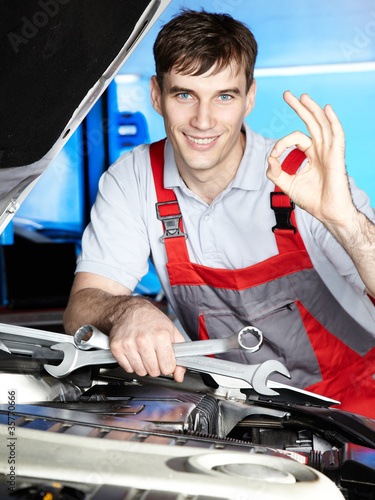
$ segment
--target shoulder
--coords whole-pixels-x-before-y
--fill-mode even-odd
[[[135,172],[141,171],[145,171],[145,165],[150,165],[149,152],[150,144],[142,144],[125,153],[118,158],[109,168],[107,172],[111,175],[116,176],[123,174],[123,173],[132,171]]]
[[[144,187],[147,181],[150,171],[149,144],[143,144],[136,147],[132,150],[121,155],[108,169],[101,177],[99,185],[99,190],[109,190],[118,189],[121,191],[129,191],[134,190],[135,186]]]

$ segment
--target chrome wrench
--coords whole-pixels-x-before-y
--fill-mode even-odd
[[[69,374],[73,371],[84,366],[99,364],[106,364],[117,363],[109,348],[104,348],[110,344],[107,336],[91,325],[85,325],[78,330],[74,336],[75,345],[70,343],[57,343],[50,348],[56,351],[61,351],[65,354],[62,362],[58,365],[51,365],[47,364],[44,366],[47,372],[56,377],[63,377]],[[182,357],[197,356],[203,357],[207,354],[217,354],[240,348],[250,352],[254,352],[259,349],[263,342],[263,335],[256,327],[245,327],[237,333],[227,338],[177,343],[172,346],[177,359]],[[257,344],[252,346],[247,345],[249,335],[257,338]],[[86,341],[83,340],[85,336],[91,332],[91,337]],[[98,348],[93,351],[94,346]]]
[[[279,361],[271,360],[255,365],[248,365],[204,356],[204,354],[223,352],[238,348],[236,342],[245,350],[258,349],[263,337],[258,329],[259,338],[257,346],[247,347],[244,343],[244,336],[254,329],[247,326],[238,333],[226,339],[218,339],[175,344],[173,347],[176,352],[177,364],[200,372],[211,373],[244,380],[249,384],[259,393],[265,395],[276,395],[278,394],[267,386],[267,380],[272,374],[277,373],[290,378],[287,368]],[[44,365],[46,371],[55,377],[63,377],[75,370],[84,366],[110,364],[117,362],[109,349],[103,349],[88,351],[80,349],[69,343],[59,343],[50,348],[64,353],[64,360],[58,365]],[[187,346],[193,354],[188,355]],[[200,351],[196,357],[196,349]]]
[[[193,356],[189,357],[177,357],[177,365],[201,372],[222,375],[243,380],[252,386],[258,394],[267,395],[277,395],[278,393],[267,386],[267,381],[272,374],[277,373],[290,378],[290,375],[286,367],[280,362],[276,360],[269,360],[259,364],[253,365],[242,364],[230,361],[202,356]],[[64,360],[58,365],[53,365],[45,364],[44,367],[49,374],[58,378],[63,377],[84,366],[110,364],[117,363],[110,350],[105,349],[92,351],[84,351],[69,343],[62,343],[51,346],[51,349],[64,352]]]
[[[177,364],[190,369],[194,369],[200,372],[211,374],[215,374],[243,380],[252,386],[256,392],[262,395],[278,395],[278,393],[267,386],[267,382],[271,375],[277,373],[291,379],[288,369],[280,361],[274,360],[268,360],[259,364],[252,365],[250,364],[243,364],[235,362],[203,356],[197,356],[195,357],[182,357],[177,359]]]
[[[174,344],[173,348],[176,359],[177,365],[181,366],[201,372],[229,377],[242,380],[250,384],[259,394],[266,395],[277,395],[278,393],[267,386],[267,381],[272,374],[278,373],[286,377],[290,378],[290,374],[286,367],[280,361],[274,360],[268,360],[262,363],[253,365],[206,357],[210,354],[217,354],[232,351],[230,350],[241,349],[249,353],[256,352],[263,344],[263,334],[258,328],[251,326],[242,328],[238,333],[226,338],[205,340]],[[250,337],[256,337],[258,343],[254,345],[248,345]]]
[[[251,353],[258,351],[261,347],[264,341],[262,332],[257,328],[252,326],[248,326],[243,328],[237,333],[225,338],[212,339],[178,343],[173,344],[174,353],[176,358],[195,356],[206,356],[206,355],[223,353],[238,349]],[[252,346],[255,336],[257,343]]]
[[[69,343],[60,343],[49,347],[54,350],[63,352],[64,356],[62,362],[58,365],[45,364],[44,367],[49,374],[57,378],[65,377],[74,371],[85,366],[109,364],[117,363],[110,350],[111,349],[102,349],[87,351],[89,350],[82,350],[73,344]]]
[[[183,342],[172,345],[176,357],[184,356],[207,355],[228,352],[235,349],[241,349],[250,353],[258,351],[263,344],[263,333],[257,328],[252,326],[248,326],[243,328],[237,333],[225,338]],[[84,325],[78,329],[74,336],[74,343],[79,349],[88,350],[95,348],[105,349],[109,349],[109,337],[91,325]],[[254,337],[258,343],[253,345]]]

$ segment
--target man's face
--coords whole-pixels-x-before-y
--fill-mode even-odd
[[[206,73],[200,76],[184,75],[173,70],[164,76],[162,94],[154,76],[151,81],[151,97],[154,109],[163,116],[167,136],[173,147],[177,165],[183,179],[185,173],[202,176],[200,172],[215,169],[215,173],[224,170],[235,173],[243,155],[244,141],[241,132],[242,121],[252,109],[254,105],[256,87],[255,81],[246,94],[246,80],[244,71],[236,72],[229,66],[217,74]]]

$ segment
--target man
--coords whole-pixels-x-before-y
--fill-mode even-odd
[[[171,344],[186,340],[174,324],[147,299],[130,294],[147,270],[148,256],[152,259],[169,302],[191,339],[226,336],[251,323],[263,331],[265,344],[260,351],[247,357],[237,353],[228,356],[238,361],[254,363],[273,358],[284,362],[292,374],[292,384],[341,400],[343,408],[363,414],[375,396],[375,310],[369,296],[375,297],[375,237],[374,214],[364,193],[348,182],[344,158],[344,132],[330,105],[323,110],[306,94],[299,99],[287,91],[283,97],[306,124],[311,138],[298,131],[276,142],[254,133],[244,121],[255,104],[256,83],[252,76],[258,47],[252,34],[245,26],[226,15],[186,11],[166,25],[159,34],[154,46],[157,75],[151,78],[151,98],[154,109],[164,117],[167,141],[138,147],[118,160],[102,178],[91,222],[83,237],[83,248],[65,317],[66,332],[72,333],[83,324],[93,324],[109,335],[112,352],[119,363],[127,372],[154,376],[173,373],[176,381],[183,381],[184,369],[176,365]]]

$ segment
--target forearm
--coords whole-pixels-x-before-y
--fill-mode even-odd
[[[141,376],[148,374],[155,377],[162,373],[166,375],[173,373],[176,380],[182,382],[185,369],[177,367],[172,348],[172,343],[184,341],[184,337],[168,317],[148,299],[138,296],[133,296],[127,293],[116,295],[98,288],[85,287],[80,288],[78,284],[77,288],[73,287],[70,299],[64,315],[64,325],[66,333],[73,334],[83,325],[90,324],[109,336],[112,353],[120,365],[129,373],[135,372]]]
[[[375,224],[362,213],[354,209],[350,218],[345,223],[339,224],[331,224],[326,222],[325,225],[327,228],[336,238],[350,256],[360,276],[366,287],[368,293],[375,298]]]
[[[82,325],[89,324],[95,326],[101,331],[109,335],[113,326],[118,319],[119,311],[123,312],[129,307],[145,299],[128,295],[115,295],[96,288],[85,288],[72,293],[68,305],[64,314],[64,326],[66,333],[73,335]]]

